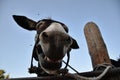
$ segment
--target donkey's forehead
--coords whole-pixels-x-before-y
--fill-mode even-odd
[[[38,23],[42,21],[46,23],[49,23],[50,24],[54,22],[59,23],[62,25],[66,25],[61,22],[57,21],[56,21],[52,19],[43,19],[39,21],[38,22]]]
[[[66,33],[65,29],[63,27],[60,23],[54,22],[52,23],[48,26],[49,27],[44,30],[45,32],[54,31],[59,32]]]
[[[54,26],[55,27],[56,25],[56,29],[58,27],[59,29],[61,25],[65,31],[68,32],[68,29],[66,25],[58,21],[57,21],[50,19],[43,19],[39,21],[38,20],[36,27],[40,28],[40,32],[44,31],[46,29],[52,25],[52,28]],[[54,23],[54,24],[53,25],[53,23]]]

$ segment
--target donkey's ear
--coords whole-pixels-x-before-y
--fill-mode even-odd
[[[78,49],[79,48],[78,44],[76,40],[72,38],[73,43],[72,44],[70,47],[73,49]]]
[[[13,15],[14,20],[16,21],[18,25],[25,29],[30,30],[36,30],[35,26],[36,24],[36,22],[24,16]]]

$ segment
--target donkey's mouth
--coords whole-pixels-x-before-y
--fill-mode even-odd
[[[62,65],[62,60],[52,60],[46,56],[42,54],[42,55],[37,56],[39,57],[39,59],[40,65],[45,72],[50,73],[52,72],[50,71],[55,71],[60,69]]]

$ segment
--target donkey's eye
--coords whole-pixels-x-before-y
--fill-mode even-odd
[[[45,23],[44,21],[40,21],[39,25],[41,25]]]
[[[69,37],[67,37],[66,40],[67,42],[71,42],[71,38]]]
[[[40,21],[37,25],[37,28],[38,30],[41,29],[41,26],[44,26],[45,22],[44,21]]]

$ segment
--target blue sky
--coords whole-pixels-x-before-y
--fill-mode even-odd
[[[120,50],[120,43],[119,45],[120,37],[120,0],[58,0],[8,0],[0,0],[0,69],[2,69],[6,70],[6,73],[10,73],[10,77],[13,77],[35,76],[36,75],[31,75],[27,72],[30,65],[31,56],[32,54],[32,50],[34,43],[34,38],[35,32],[33,31],[28,31],[23,29],[16,24],[12,17],[12,15],[23,15],[28,17],[36,21],[40,20],[41,19],[51,17],[52,19],[60,21],[66,24],[69,28],[69,34],[76,39],[80,47],[80,49],[76,50],[72,50],[71,53],[70,65],[80,72],[92,71],[92,67],[90,57],[88,51],[87,45],[83,30],[86,23],[92,21],[96,23],[99,27],[100,29],[105,42],[109,53],[110,58],[115,59],[117,59],[120,55],[119,48]],[[71,69],[70,72],[74,72]]]

